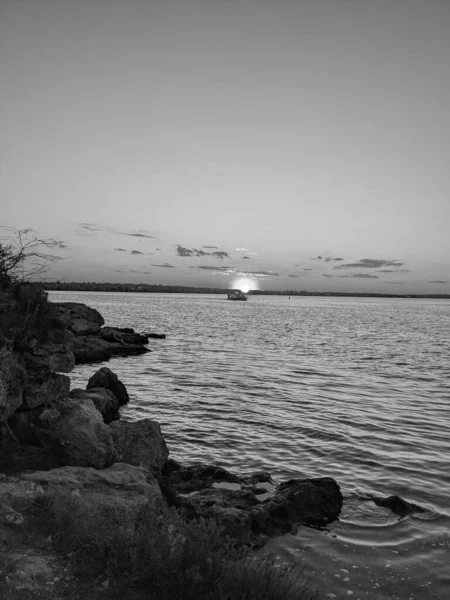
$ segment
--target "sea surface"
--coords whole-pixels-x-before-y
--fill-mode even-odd
[[[294,477],[330,476],[338,480],[345,499],[340,520],[321,530],[301,527],[296,535],[282,536],[271,541],[263,552],[273,552],[279,561],[295,564],[319,587],[323,598],[437,600],[450,600],[450,304],[449,300],[262,296],[250,296],[248,302],[231,302],[221,295],[50,292],[51,300],[83,302],[99,310],[108,325],[133,327],[136,331],[166,333],[166,340],[150,340],[151,353],[136,357],[113,359],[107,364],[127,386],[131,402],[122,409],[122,418],[130,420],[148,417],[159,421],[172,457],[186,463],[196,461],[215,463],[238,472],[267,469],[277,481]],[[402,518],[366,499],[371,495],[387,496],[396,494],[424,508],[426,512]],[[73,387],[85,387],[88,378],[99,368],[99,364],[78,366],[71,375]]]

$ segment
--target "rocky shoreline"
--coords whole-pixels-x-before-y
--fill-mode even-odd
[[[294,530],[300,526],[322,527],[339,518],[343,499],[338,483],[333,478],[293,479],[278,484],[263,470],[239,476],[216,465],[183,465],[169,457],[169,451],[158,422],[148,418],[133,422],[120,419],[120,407],[129,401],[126,387],[108,367],[101,367],[88,381],[85,388],[70,389],[69,374],[76,364],[104,361],[113,356],[129,356],[151,351],[146,346],[149,336],[165,337],[161,334],[139,334],[130,329],[107,327],[98,311],[77,303],[49,303],[50,315],[42,326],[20,344],[1,340],[0,357],[0,561],[4,562],[14,546],[14,534],[20,535],[30,509],[41,496],[63,491],[77,496],[89,510],[100,512],[119,507],[129,528],[137,527],[143,511],[155,511],[160,504],[176,508],[185,519],[214,519],[235,542],[259,547],[270,537]],[[8,586],[20,586],[25,577],[29,589],[38,584],[42,586],[42,572],[54,573],[51,567],[32,570],[25,557],[9,563]],[[410,506],[394,501],[397,510],[409,510]],[[380,500],[389,506],[389,499]]]

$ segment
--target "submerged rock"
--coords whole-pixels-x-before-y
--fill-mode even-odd
[[[416,513],[424,513],[426,509],[424,509],[418,505],[409,502],[396,495],[383,498],[372,497],[372,500],[376,505],[388,508],[393,512],[398,515],[402,517],[410,515]]]

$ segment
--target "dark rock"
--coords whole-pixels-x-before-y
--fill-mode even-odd
[[[60,322],[65,324],[66,327],[76,335],[84,335],[95,334],[99,332],[101,326],[104,325],[104,320],[100,313],[95,309],[89,307],[82,303],[66,302],[61,303],[52,303],[53,312],[54,316],[60,318]]]
[[[239,540],[253,543],[262,536],[273,535],[289,531],[301,524],[312,526],[323,526],[338,518],[342,505],[342,495],[336,481],[330,478],[323,478],[287,481],[276,487],[268,472],[260,471],[244,475],[236,475],[218,466],[199,464],[184,466],[170,458],[162,471],[160,482],[161,489],[170,503],[183,509],[189,518],[212,517],[225,527],[226,532]]]
[[[55,404],[41,412],[33,428],[39,444],[58,457],[61,463],[65,465],[92,467],[99,469],[103,469],[114,463],[117,457],[113,442],[111,430],[103,421],[102,416],[90,398],[73,398],[69,396],[58,400]]]
[[[90,399],[101,414],[105,423],[109,423],[114,420],[118,420],[120,418],[119,409],[119,403],[112,391],[106,388],[99,387],[95,387],[88,390],[83,390],[78,388],[70,391],[69,396],[76,399]]]
[[[27,383],[23,393],[23,406],[28,409],[32,409],[45,404],[53,402],[69,392],[70,386],[70,379],[67,375],[51,373],[44,374],[39,378],[32,379]]]
[[[267,534],[272,534],[278,531],[289,531],[294,523],[301,523],[310,526],[323,526],[337,519],[341,511],[343,499],[339,486],[334,479],[327,477],[314,479],[298,480],[290,480],[279,485],[276,489],[274,496],[266,502],[262,503],[253,513],[255,531],[261,531]]]
[[[148,344],[148,337],[143,334],[135,333],[133,329],[128,328],[108,327],[103,327],[100,331],[99,335],[101,339],[110,342],[125,344]]]
[[[126,404],[129,400],[129,396],[125,386],[118,378],[116,374],[111,371],[108,367],[102,367],[90,378],[86,387],[87,390],[94,388],[105,388],[110,390],[116,397],[120,405]]]
[[[396,495],[395,495],[384,498],[380,498],[374,497],[372,499],[375,504],[389,509],[396,514],[402,517],[410,515],[416,513],[424,513],[425,509],[415,504],[409,502]]]
[[[114,445],[117,452],[117,461],[143,467],[153,472],[154,474],[159,475],[166,462],[169,453],[164,439],[161,433],[161,429],[159,423],[150,419],[142,419],[134,422],[120,421],[116,421],[110,425],[113,437]]]
[[[149,338],[158,339],[164,339],[166,338],[166,334],[150,333],[145,333],[144,335]]]
[[[113,357],[122,356],[135,356],[152,351],[141,344],[128,344],[116,342],[109,342],[98,337],[88,336],[80,336],[73,339],[72,348],[75,358],[75,364],[82,364],[100,362],[106,361]]]

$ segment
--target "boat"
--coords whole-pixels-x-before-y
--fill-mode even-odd
[[[233,290],[227,295],[227,299],[230,300],[246,301],[247,300],[247,296],[240,290]]]

